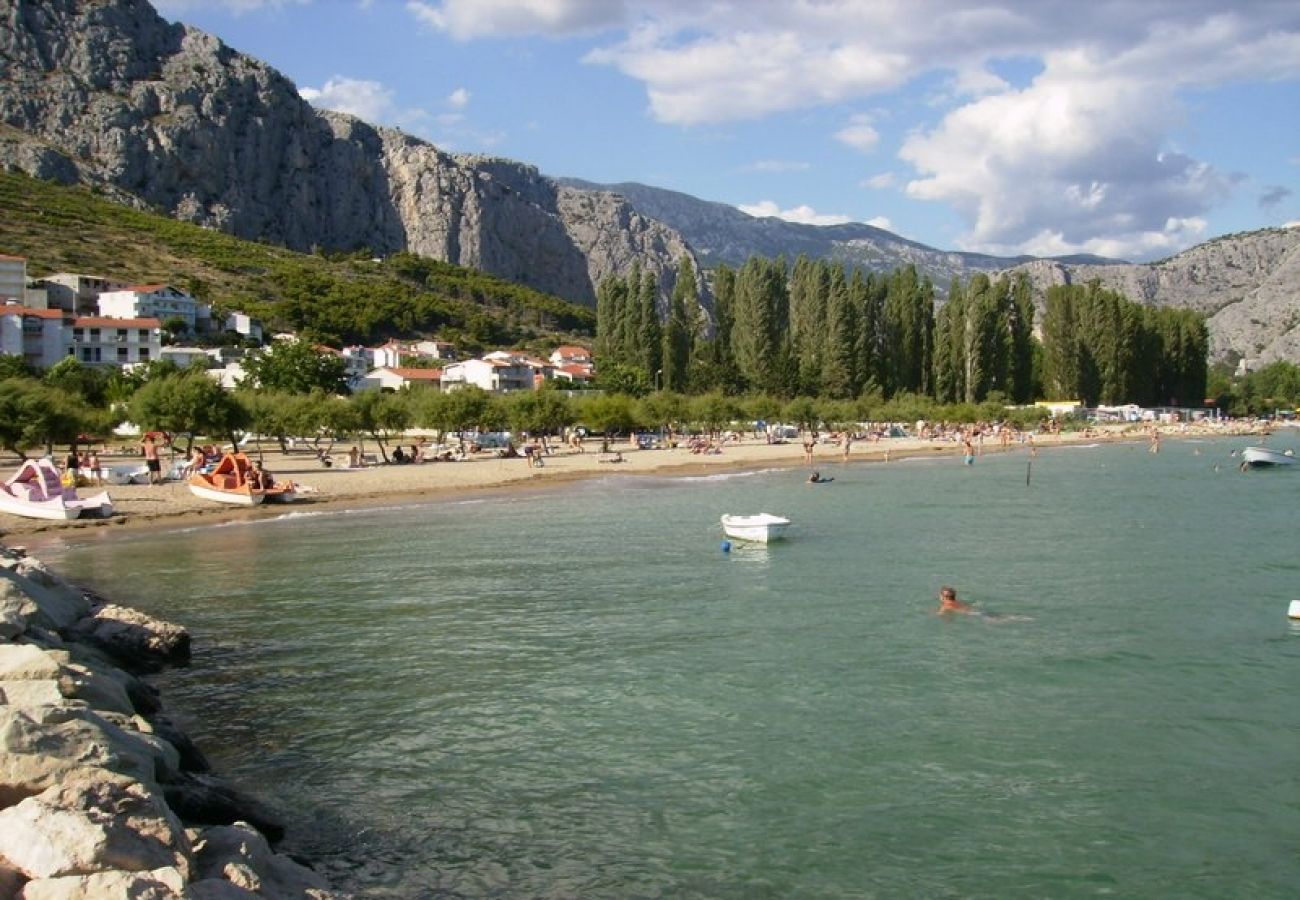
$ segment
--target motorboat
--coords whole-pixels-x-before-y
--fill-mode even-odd
[[[789,519],[767,513],[761,513],[756,515],[721,515],[721,521],[724,532],[727,537],[739,540],[761,543],[767,543],[782,537],[784,532],[791,523]]]
[[[239,452],[226,452],[209,471],[193,473],[187,482],[192,493],[201,498],[231,505],[250,506],[261,504],[266,498],[266,492],[259,487],[255,487],[250,477],[254,468],[246,454]]]
[[[1245,464],[1254,467],[1279,466],[1295,465],[1297,460],[1292,450],[1281,451],[1264,447],[1253,446],[1245,448],[1242,452],[1242,459]]]
[[[109,517],[113,511],[109,494],[105,491],[87,498],[78,497],[75,486],[65,484],[59,471],[51,458],[27,459],[15,474],[0,486],[0,511],[30,518],[68,521],[80,518]]]

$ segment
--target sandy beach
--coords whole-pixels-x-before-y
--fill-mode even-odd
[[[683,448],[638,450],[625,443],[612,445],[607,455],[589,443],[585,453],[555,446],[541,468],[531,467],[524,458],[502,459],[487,451],[462,461],[346,468],[346,453],[334,453],[335,466],[325,468],[308,452],[284,454],[274,445],[262,446],[262,459],[278,480],[290,479],[300,485],[300,498],[293,508],[356,507],[389,502],[435,500],[441,497],[504,490],[549,488],[583,478],[655,474],[694,475],[706,472],[786,467],[808,469],[800,442],[773,444],[747,436],[738,443],[728,443],[720,453],[698,455]],[[109,485],[115,513],[111,518],[53,522],[0,513],[0,536],[6,538],[54,530],[117,527],[186,527],[198,519],[217,521],[246,517],[283,515],[287,508],[281,504],[239,509],[194,497],[184,481],[169,481],[160,485]],[[848,462],[885,462],[920,455],[949,455],[957,465],[963,454],[959,442],[894,437],[876,442],[861,440],[852,442]],[[1041,449],[1073,443],[1149,439],[1139,426],[1115,426],[1094,431],[1034,436],[1033,444]],[[812,468],[832,477],[836,467],[846,463],[841,445],[821,442],[815,446]],[[1252,433],[1249,428],[1213,426],[1166,426],[1161,433],[1168,438]],[[982,453],[1030,453],[1029,443],[1013,443],[1004,450],[995,439],[985,439]],[[105,457],[104,466],[139,464],[139,457]],[[13,459],[0,464],[0,473],[7,477],[18,467]],[[96,492],[98,487],[80,488],[83,497]],[[248,451],[256,459],[257,449]]]

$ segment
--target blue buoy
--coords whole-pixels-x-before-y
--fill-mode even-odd
[[[730,540],[723,540],[720,545],[721,551],[725,554],[730,552],[732,547]]]

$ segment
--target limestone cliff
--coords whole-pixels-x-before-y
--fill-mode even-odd
[[[1276,360],[1300,361],[1300,228],[1272,229],[1222,237],[1196,246],[1168,259],[1148,264],[1090,265],[1066,265],[1041,259],[1008,270],[1027,273],[1040,297],[1051,285],[1088,283],[1093,280],[1135,301],[1151,305],[1190,308],[1206,315],[1211,339],[1211,360],[1235,363],[1243,358],[1251,369]]]
[[[144,0],[0,0],[0,53],[6,69],[0,92],[0,163],[42,178],[97,184],[119,200],[148,206],[185,220],[296,249],[410,251],[485,271],[579,302],[592,304],[595,285],[607,274],[626,271],[633,260],[659,276],[664,292],[671,290],[678,260],[691,251],[680,235],[658,222],[637,214],[614,195],[563,188],[531,167],[504,159],[453,155],[393,129],[372,126],[351,117],[316,110],[301,98],[294,84],[266,64],[230,49],[214,36],[162,19]]]

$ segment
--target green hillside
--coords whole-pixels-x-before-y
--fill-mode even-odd
[[[223,310],[239,310],[260,318],[272,329],[294,330],[328,344],[375,343],[390,338],[437,336],[466,348],[551,343],[590,336],[595,330],[595,311],[471,270],[402,253],[376,263],[367,253],[328,256],[296,253],[279,247],[242,240],[223,233],[115,203],[85,187],[67,187],[11,173],[0,173],[0,253],[27,258],[29,278],[62,271],[101,275],[133,283],[169,283]]]

